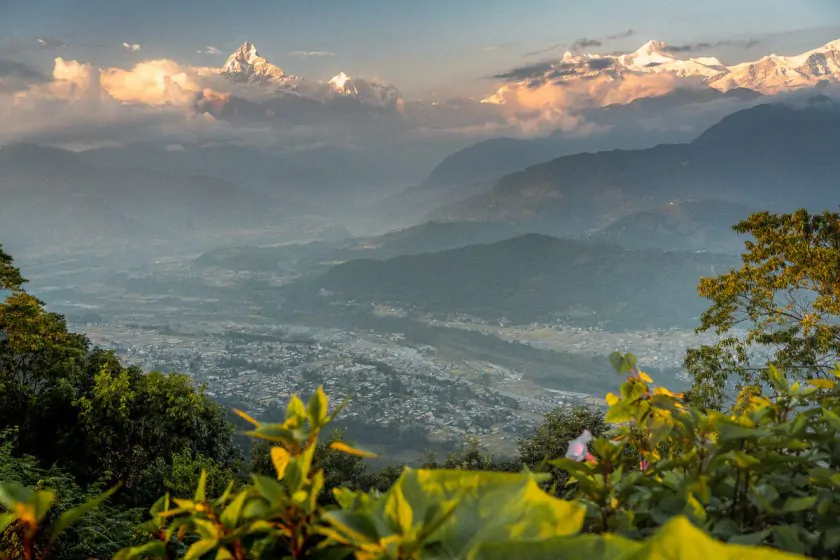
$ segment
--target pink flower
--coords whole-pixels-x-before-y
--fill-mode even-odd
[[[565,457],[579,462],[587,459],[591,456],[588,451],[588,444],[593,439],[592,435],[588,430],[584,430],[580,436],[570,442],[566,453]]]
[[[642,459],[640,462],[640,470],[643,471],[647,470],[650,466],[650,463],[646,460]]]

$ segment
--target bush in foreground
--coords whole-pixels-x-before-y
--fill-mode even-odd
[[[565,458],[553,460],[551,466],[569,472],[568,500],[559,499],[539,487],[552,475],[526,471],[515,473],[438,469],[406,469],[386,493],[333,489],[335,505],[320,499],[325,483],[324,470],[314,467],[319,435],[342,408],[329,409],[327,398],[320,389],[306,405],[296,396],[288,404],[285,423],[264,424],[240,413],[254,428],[247,434],[269,443],[273,474],[253,474],[250,483],[238,486],[232,481],[219,496],[208,494],[208,477],[204,472],[191,498],[160,497],[140,530],[147,535],[141,544],[121,551],[117,559],[171,558],[214,559],[275,558],[376,559],[443,558],[490,559],[515,558],[796,558],[796,552],[819,558],[835,558],[840,552],[840,501],[835,490],[840,483],[840,390],[832,379],[791,385],[771,367],[772,395],[743,393],[731,414],[700,412],[683,403],[681,396],[654,386],[632,355],[615,354],[613,363],[626,378],[618,395],[608,395],[610,431],[596,439],[587,431],[569,444]],[[52,502],[52,494],[15,489],[0,494],[7,511],[1,522],[25,539],[54,529],[40,526]],[[332,451],[359,456],[369,455],[336,439],[329,444]]]

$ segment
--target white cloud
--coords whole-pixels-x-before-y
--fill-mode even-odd
[[[536,85],[530,81],[506,84],[497,91],[494,97],[501,105],[509,123],[518,126],[524,134],[533,135],[546,134],[558,129],[568,132],[595,132],[580,116],[580,111],[616,104],[626,104],[640,98],[664,95],[674,91],[678,85],[686,85],[686,80],[671,74],[628,74],[619,77],[601,76],[589,79],[565,81],[557,83],[549,81]]]
[[[334,57],[336,53],[329,51],[294,51],[290,53],[291,56],[306,57]]]
[[[141,50],[141,45],[136,43],[133,43],[123,42],[122,45],[124,49],[134,52]]]
[[[207,46],[203,49],[200,49],[196,51],[201,54],[214,55],[218,55],[222,54],[222,51],[216,47],[212,46]]]

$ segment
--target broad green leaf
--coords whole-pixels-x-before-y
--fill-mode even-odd
[[[817,501],[817,496],[809,496],[805,497],[788,498],[782,508],[783,512],[792,513],[810,510],[814,507]]]
[[[738,535],[733,537],[728,540],[728,544],[735,544],[751,546],[755,546],[761,544],[769,537],[772,532],[770,529],[756,532]]]
[[[706,560],[802,560],[802,557],[768,548],[727,544],[717,541],[690,523],[687,518],[680,516],[669,521],[650,539],[638,550],[622,559],[631,560],[667,559]]]
[[[414,523],[427,518],[430,509],[443,502],[454,501],[455,509],[428,539],[439,543],[459,558],[480,543],[499,542],[515,539],[538,539],[575,534],[582,528],[585,510],[582,506],[554,498],[543,491],[538,484],[547,478],[527,473],[511,473],[435,470],[418,470],[406,469],[390,491],[373,505],[372,514],[381,519],[387,519],[385,510],[392,495],[399,491],[410,506]]]
[[[275,480],[262,475],[252,474],[252,478],[258,492],[272,504],[276,504],[280,503],[285,499],[286,495],[284,488]]]
[[[118,489],[119,484],[109,490],[78,506],[72,508],[64,512],[57,521],[54,527],[50,539],[54,540],[65,530],[71,525],[82,518],[86,514],[94,510],[111,497]]]
[[[490,543],[482,543],[467,556],[467,560],[579,560],[617,560],[627,558],[642,547],[641,543],[611,535],[581,535],[583,536],[552,538],[535,541],[513,541]]]
[[[2,533],[9,524],[16,520],[16,516],[11,513],[0,513],[0,533]]]
[[[627,354],[623,354],[619,352],[613,352],[609,357],[610,361],[617,373],[624,374],[631,372],[637,366],[637,359],[635,355],[629,353]]]

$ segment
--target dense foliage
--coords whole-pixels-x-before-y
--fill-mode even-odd
[[[241,413],[254,426],[249,435],[271,442],[270,456],[274,469],[273,476],[253,474],[251,484],[236,488],[232,482],[219,498],[207,495],[206,477],[202,477],[192,499],[162,497],[151,510],[152,518],[143,526],[150,534],[148,542],[119,552],[119,559],[170,558],[178,542],[190,542],[185,558],[341,558],[372,559],[447,558],[576,558],[591,554],[603,558],[693,557],[701,550],[720,558],[788,558],[784,553],[716,543],[675,509],[651,539],[642,543],[617,535],[580,535],[586,527],[600,533],[608,528],[593,523],[590,513],[622,506],[598,481],[621,480],[621,468],[603,477],[586,469],[617,464],[622,449],[604,438],[596,440],[595,449],[605,459],[601,461],[572,444],[566,456],[585,458],[583,470],[577,462],[566,465],[581,486],[594,489],[593,497],[571,502],[552,497],[538,487],[549,475],[461,470],[406,469],[385,494],[334,489],[337,506],[323,506],[318,501],[324,486],[324,471],[314,466],[319,432],[340,412],[341,405],[330,413],[327,398],[320,389],[305,406],[298,397],[291,398],[283,424],[263,424]],[[629,410],[643,399],[635,387],[644,387],[645,374],[635,370],[633,356],[619,358],[631,375],[623,387],[624,400],[616,397],[612,411]],[[338,441],[329,445],[334,451],[363,456],[367,454]],[[637,449],[643,457],[655,459],[648,447]],[[649,435],[649,427],[643,423],[635,425]],[[618,427],[619,438],[632,433]],[[643,413],[635,419],[645,422]]]
[[[57,493],[56,513],[79,504],[120,482],[121,488],[113,497],[106,517],[109,527],[80,532],[71,530],[62,537],[61,553],[72,551],[69,557],[106,556],[130,542],[135,522],[162,491],[182,491],[193,486],[204,468],[223,484],[239,470],[240,454],[232,442],[233,427],[226,419],[225,410],[194,388],[186,375],[141,372],[137,367],[124,367],[113,353],[92,347],[86,337],[69,332],[62,316],[46,311],[43,303],[23,289],[25,281],[9,256],[0,249],[0,288],[7,296],[0,309],[0,480],[29,487],[48,487]],[[18,532],[9,529],[0,535],[0,550],[14,550]],[[43,535],[34,535],[37,545]]]
[[[801,379],[830,377],[829,372],[840,357],[840,214],[828,212],[812,215],[803,209],[791,214],[756,213],[733,227],[736,232],[751,236],[742,255],[742,267],[719,276],[704,279],[699,286],[699,294],[711,300],[711,306],[701,317],[700,331],[709,331],[724,335],[718,343],[691,350],[687,353],[686,364],[695,381],[691,400],[703,406],[718,408],[741,388],[768,385],[764,363],[770,362],[785,370],[789,377]],[[746,335],[735,332],[737,328],[746,329]]]

